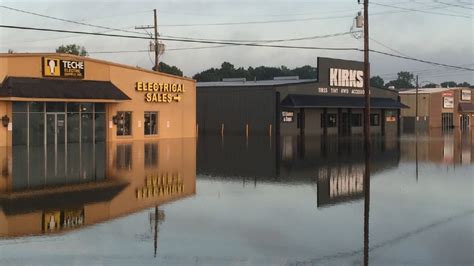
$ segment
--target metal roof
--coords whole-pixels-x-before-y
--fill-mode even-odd
[[[295,84],[317,82],[319,81],[316,79],[294,79],[290,80],[280,79],[274,80],[268,80],[246,81],[228,81],[206,82],[197,82],[196,85],[198,87],[245,87],[266,86],[271,86],[284,85]]]
[[[467,87],[454,87],[450,88],[419,88],[418,91],[419,94],[427,94],[436,93],[453,90],[466,89],[470,89]],[[399,92],[399,94],[415,94],[416,92],[416,88],[412,88],[414,89],[405,89],[407,90],[401,89]]]

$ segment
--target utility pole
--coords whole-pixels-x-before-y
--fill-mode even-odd
[[[371,108],[370,101],[370,79],[369,56],[369,29],[368,0],[364,0],[364,16],[363,14],[364,22],[364,96],[365,100],[364,117],[364,125],[365,159],[365,171],[363,187],[364,187],[364,265],[369,266],[369,221],[370,199],[370,170],[371,166],[370,161],[371,144],[370,129],[370,112]],[[380,118],[384,120],[384,117]]]
[[[146,30],[147,29],[154,29],[153,40],[154,38],[154,47],[155,59],[155,63],[154,70],[158,72],[159,70],[159,59],[160,53],[164,52],[163,51],[160,47],[160,45],[158,42],[158,29],[157,16],[157,12],[155,8],[154,10],[154,26],[149,25],[143,26],[138,26],[134,28],[137,29],[142,29]]]
[[[154,10],[154,33],[155,47],[154,45],[155,51],[155,71],[159,72],[159,49],[158,40],[157,17],[157,13],[155,8]]]
[[[415,107],[415,113],[416,117],[415,126],[415,130],[417,133],[418,129],[419,114],[418,112],[418,94],[419,86],[418,79],[418,75],[416,75],[416,89],[415,100],[416,100]]]

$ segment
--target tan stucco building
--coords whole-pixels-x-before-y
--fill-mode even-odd
[[[161,154],[159,142],[176,139],[196,141],[196,97],[195,80],[85,57],[63,54],[45,54],[0,54],[0,207],[21,195],[54,188],[75,189],[70,187],[80,184],[92,184],[122,177],[120,171],[134,169],[132,177],[143,179],[147,173],[143,173],[157,167],[158,156],[160,152],[160,161],[173,155],[173,149],[181,149],[180,153],[193,153],[189,175],[195,175],[195,145],[169,145]]]

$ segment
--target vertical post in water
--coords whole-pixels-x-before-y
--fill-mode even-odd
[[[364,96],[365,100],[364,117],[364,138],[365,146],[364,144],[365,160],[364,191],[364,265],[369,265],[369,219],[370,197],[370,153],[371,149],[370,126],[370,79],[369,56],[369,29],[368,0],[364,0],[364,70]]]

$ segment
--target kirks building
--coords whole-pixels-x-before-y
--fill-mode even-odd
[[[363,62],[325,58],[318,58],[317,70],[319,75],[317,79],[300,79],[296,77],[277,77],[272,80],[250,81],[243,79],[228,79],[218,82],[197,82],[197,114],[198,132],[206,134],[269,134],[292,135],[318,135],[335,134],[346,135],[363,133],[364,86],[363,81]],[[399,120],[400,108],[406,108],[399,102],[397,90],[370,87],[371,109],[370,120],[371,132],[382,134],[399,134]]]

